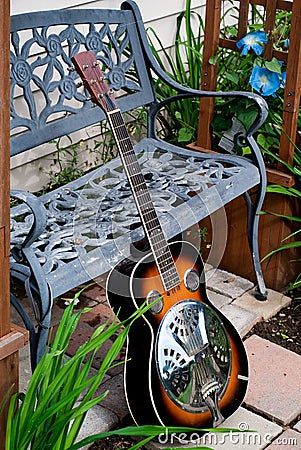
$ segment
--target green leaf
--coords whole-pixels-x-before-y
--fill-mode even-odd
[[[271,71],[274,72],[281,74],[281,66],[277,58],[273,57],[271,61],[266,61],[265,64],[266,68]]]
[[[240,83],[239,82],[239,75],[238,77],[237,73],[226,73],[225,76],[228,80],[236,84]]]
[[[243,156],[247,155],[252,154],[252,152],[249,146],[245,147],[242,147],[242,152]]]
[[[255,107],[251,107],[245,108],[243,104],[242,107],[238,109],[237,116],[238,120],[242,122],[246,129],[248,130],[254,122],[257,117],[258,113],[257,109]]]
[[[289,336],[283,333],[281,333],[281,337],[286,340],[287,339],[289,339]]]
[[[301,241],[294,241],[281,246],[267,254],[262,260],[263,261],[277,253],[284,250],[297,248],[300,247],[301,247]]]
[[[190,142],[193,136],[193,134],[190,129],[183,127],[179,130],[178,137],[178,142]]]
[[[218,55],[217,54],[209,58],[209,64],[214,65],[217,63],[218,59]]]
[[[272,212],[267,212],[261,211],[260,214],[265,215],[271,215],[282,218],[289,220],[295,221],[297,222],[301,222],[301,217],[294,216],[290,216],[282,214],[280,214]],[[289,237],[294,235],[295,234],[299,233],[301,230],[298,230],[291,235]]]
[[[236,432],[240,431],[236,429],[224,428],[207,428],[199,429],[187,427],[166,427],[155,425],[144,425],[142,426],[131,426],[119,429],[97,434],[86,438],[70,447],[68,450],[76,450],[84,446],[105,438],[114,435],[135,437],[148,436],[153,438],[158,436],[162,434],[166,435],[166,433],[170,434],[191,433],[191,432],[195,433],[199,432],[201,436],[205,432],[223,433]],[[208,450],[207,446],[205,449]]]
[[[296,188],[292,187],[290,188],[278,185],[268,185],[267,188],[267,192],[275,193],[280,194],[292,196],[301,198],[301,191]]]

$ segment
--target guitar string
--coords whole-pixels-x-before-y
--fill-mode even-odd
[[[152,203],[142,174],[127,131],[125,125],[121,112],[117,106],[115,101],[106,93],[100,97],[105,104],[107,115],[112,127],[112,131],[115,133],[116,139],[119,144],[121,155],[125,160],[125,167],[129,176],[128,179],[133,188],[134,198],[136,197],[137,207],[140,207],[141,198],[144,198],[144,207],[149,204],[148,213],[155,224],[154,231],[156,228],[159,232],[159,236],[153,236],[152,230],[147,229],[150,223],[148,218],[143,213],[141,209],[141,218],[144,220],[146,232],[153,249],[155,259],[157,262],[157,266],[161,275],[163,285],[167,291],[174,288],[181,283],[176,266],[167,243]],[[138,174],[141,184],[144,189],[143,193],[137,196],[137,192],[131,178],[131,165],[133,165]],[[154,246],[159,246],[160,251],[164,254],[167,248],[167,258],[169,262],[164,268],[159,260],[158,249]],[[128,143],[128,149],[126,144],[123,146],[124,141]],[[167,273],[166,268],[169,269]]]
[[[120,110],[116,109],[109,115],[114,129],[116,137],[119,143],[122,155],[124,158],[126,165],[129,181],[133,188],[134,196],[141,212],[142,218],[144,222],[147,235],[152,246],[155,258],[157,262],[158,268],[162,276],[162,281],[167,291],[172,289],[180,283],[180,279],[172,256],[167,242],[165,238],[153,205],[143,176],[127,131]],[[149,227],[149,219],[144,215],[146,205],[148,214],[153,222],[156,224],[154,229]],[[138,177],[139,183],[141,190],[136,191],[136,186],[133,177]],[[167,259],[167,264],[163,265],[160,258],[164,254]],[[134,173],[132,174],[134,166]],[[157,247],[159,247],[159,253]]]

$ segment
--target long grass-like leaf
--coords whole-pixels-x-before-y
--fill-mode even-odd
[[[293,242],[292,242],[285,244],[270,252],[265,256],[262,258],[262,262],[263,261],[277,253],[285,250],[297,248],[301,247],[301,241],[295,241]]]
[[[88,341],[81,345],[75,354],[67,360],[65,356],[68,344],[82,313],[73,313],[72,303],[64,312],[64,313],[49,351],[44,355],[33,374],[25,395],[14,396],[10,405],[11,411],[15,411],[17,402],[21,399],[20,407],[14,415],[11,412],[7,426],[9,432],[7,444],[7,450],[38,450],[42,449],[60,450],[69,448],[75,441],[88,410],[95,405],[103,400],[107,392],[99,396],[94,396],[106,372],[116,364],[116,358],[125,342],[129,328],[136,319],[147,311],[151,305],[144,305],[127,319],[120,323],[116,318],[111,324],[104,324],[97,329]],[[95,354],[104,343],[115,336],[111,347],[105,356],[99,371],[93,377],[90,373],[92,361]]]
[[[189,433],[200,433],[201,436],[204,432],[225,433],[229,433],[230,431],[239,432],[239,430],[227,428],[209,428],[199,429],[187,427],[167,427],[155,425],[145,425],[141,426],[131,426],[123,428],[117,430],[113,430],[97,434],[86,438],[73,445],[69,450],[76,450],[84,446],[105,438],[116,435],[121,436],[140,437],[145,436],[154,438],[160,435],[172,434]]]
[[[10,449],[11,447],[14,443],[17,436],[13,431],[13,419],[15,415],[17,409],[18,403],[18,394],[14,394],[11,398],[7,416],[7,420],[6,439],[6,447],[4,448]]]
[[[301,191],[296,188],[292,187],[291,188],[285,187],[278,185],[268,185],[267,188],[267,192],[280,194],[292,196],[301,198]]]

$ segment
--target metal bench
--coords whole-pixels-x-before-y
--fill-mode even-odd
[[[83,88],[77,87],[79,78],[76,72],[68,71],[73,56],[82,50],[92,50],[105,68],[110,85],[116,92],[118,105],[123,113],[143,107],[147,110],[147,136],[134,147],[136,151],[167,238],[172,239],[241,194],[245,197],[248,209],[248,238],[258,283],[257,298],[266,299],[266,290],[262,275],[258,251],[258,213],[262,206],[266,185],[265,169],[262,157],[253,136],[267,116],[266,104],[261,97],[247,92],[226,93],[191,90],[175,82],[161,70],[151,52],[139,10],[133,0],[123,2],[120,10],[88,9],[47,11],[19,15],[11,17],[11,156],[23,153],[34,147],[104,120],[104,113],[87,100]],[[11,208],[11,277],[23,281],[33,309],[34,317],[26,313],[22,302],[12,294],[10,299],[30,332],[32,367],[36,365],[44,352],[50,323],[53,300],[70,290],[109,271],[111,267],[131,252],[131,243],[143,239],[143,232],[119,158],[115,159],[67,185],[38,197],[28,192],[14,191],[10,194],[19,200],[18,205]],[[249,130],[234,137],[240,146],[248,145],[253,152],[250,158],[230,154],[205,153],[184,149],[163,141],[156,135],[156,114],[169,102],[192,97],[210,97],[235,97],[254,102],[258,110],[257,118]],[[153,80],[155,76],[170,85],[178,94],[161,102],[157,100]],[[23,95],[23,107],[17,110],[14,99]],[[256,194],[251,201],[248,191],[256,186]]]

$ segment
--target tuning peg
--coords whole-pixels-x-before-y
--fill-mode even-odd
[[[75,67],[67,67],[67,69],[69,72],[73,72],[76,71]]]
[[[91,97],[87,97],[82,101],[86,102],[91,101]]]
[[[93,61],[93,65],[92,63],[93,67],[99,66],[98,65],[100,64],[99,61]]]
[[[76,85],[77,89],[78,88],[82,86],[83,86],[83,82],[79,81],[81,82],[77,82]]]

